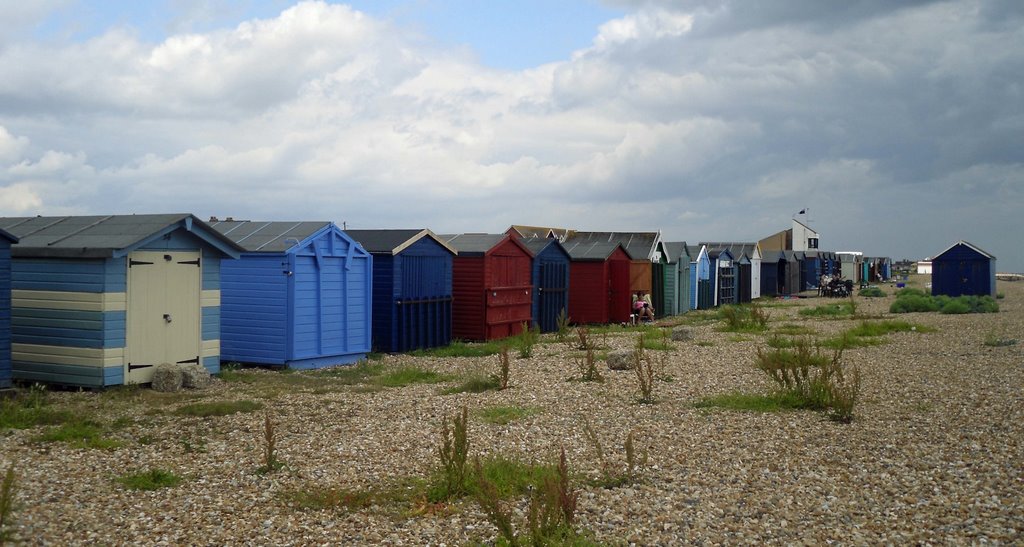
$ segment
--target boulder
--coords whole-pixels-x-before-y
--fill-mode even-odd
[[[612,370],[630,370],[634,367],[633,356],[634,351],[628,350],[616,350],[609,352],[606,360],[609,368]]]
[[[175,392],[181,390],[183,386],[183,373],[181,369],[178,365],[169,363],[163,363],[155,366],[151,382],[151,386],[154,391],[165,392]]]
[[[183,387],[189,389],[204,389],[211,383],[211,375],[205,367],[199,364],[193,363],[180,366],[183,376]]]
[[[693,332],[691,328],[683,326],[679,326],[672,329],[671,338],[674,341],[687,341],[693,339]]]

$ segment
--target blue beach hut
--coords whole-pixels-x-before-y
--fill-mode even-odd
[[[533,323],[539,327],[542,332],[555,332],[558,328],[558,317],[563,314],[568,318],[570,267],[571,257],[558,240],[553,238],[530,238],[520,240],[533,255],[532,270],[532,280],[534,288],[533,301]]]
[[[705,245],[687,246],[688,253],[692,258],[690,277],[690,284],[691,296],[690,303],[691,309],[711,309],[714,305],[714,288],[712,280],[711,261],[708,254],[708,250]]]
[[[300,370],[354,362],[364,358],[371,349],[371,291],[372,257],[332,222],[289,222],[217,220],[211,218],[211,226],[244,250],[239,260],[223,264],[222,273],[222,360],[284,366]]]
[[[0,389],[5,389],[11,386],[11,262],[10,248],[13,243],[17,243],[18,238],[0,229]]]
[[[996,296],[996,257],[969,242],[960,240],[932,259],[932,295],[945,295],[953,297],[964,295],[983,295]]]
[[[372,338],[375,351],[400,352],[450,345],[452,334],[452,278],[453,258],[457,252],[446,241],[427,229],[388,229],[384,230],[346,230],[347,234],[373,256],[373,299]]]
[[[20,239],[12,248],[12,372],[15,379],[94,387],[150,382],[154,365],[165,363],[200,363],[213,373],[220,372],[220,269],[222,258],[237,258],[241,249],[191,214],[133,215],[0,218],[0,228]]]

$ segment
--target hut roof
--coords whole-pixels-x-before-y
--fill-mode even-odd
[[[939,253],[932,259],[938,258],[958,246],[963,245],[969,248],[982,255],[983,257],[991,259],[995,259],[995,256],[983,250],[979,247],[964,240],[959,240],[959,241],[950,246],[940,253]]]
[[[398,254],[417,241],[425,237],[435,240],[443,247],[453,254],[457,254],[457,250],[442,237],[427,229],[378,229],[376,230],[344,230],[347,234],[355,240],[367,251],[373,253],[381,253]]]
[[[460,256],[480,256],[485,254],[497,245],[506,239],[510,239],[508,235],[504,234],[495,234],[468,233],[464,234],[444,234],[440,235],[441,239],[445,240],[451,247],[455,249]]]
[[[326,221],[287,221],[211,220],[211,226],[220,233],[233,241],[248,252],[283,252],[289,250],[316,233],[329,227],[333,223]]]
[[[121,257],[153,240],[179,228],[184,228],[228,256],[237,257],[242,248],[193,215],[183,213],[171,214],[12,217],[0,218],[0,227],[20,240],[12,249],[12,255],[19,256],[90,258]]]

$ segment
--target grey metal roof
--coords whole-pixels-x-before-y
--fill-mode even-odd
[[[740,259],[741,256],[745,256],[749,259],[753,259],[755,247],[758,244],[754,242],[703,242],[700,244],[708,246],[709,252],[718,251],[722,249],[728,249],[735,259]]]
[[[616,243],[621,243],[627,254],[634,260],[650,260],[653,256],[660,238],[660,232],[599,232],[577,231],[569,234],[566,242],[574,241]]]
[[[468,233],[466,234],[448,234],[440,235],[441,239],[447,241],[450,246],[457,250],[459,256],[473,256],[484,255],[491,249],[506,239],[511,239],[507,234],[490,234]]]
[[[20,240],[18,238],[12,234],[11,234],[4,230],[0,229],[0,237],[1,237],[8,240],[12,243],[16,243]]]
[[[534,256],[535,256],[544,251],[549,245],[557,245],[568,257],[568,253],[565,248],[557,239],[551,238],[537,238],[520,239],[519,242],[523,244],[530,252]]]
[[[344,230],[348,235],[356,241],[366,250],[371,253],[380,253],[397,254],[423,237],[428,237],[434,240],[454,254],[457,252],[446,240],[428,229],[378,229],[376,230]]]
[[[616,248],[620,248],[621,244],[600,241],[570,240],[563,244],[570,256],[571,260],[584,261],[603,261],[613,254]]]
[[[184,227],[226,254],[234,256],[242,249],[215,231],[210,226],[191,214],[169,214],[12,217],[0,218],[0,228],[19,238],[19,242],[11,248],[14,256],[100,258],[120,256],[179,226]]]
[[[687,251],[685,242],[663,242],[662,245],[664,246],[667,257],[670,263],[676,263],[682,256]]]
[[[230,239],[248,252],[285,252],[318,231],[332,225],[327,221],[291,221],[211,220],[210,224],[219,233]]]
[[[770,250],[762,252],[762,264],[766,263],[777,262],[781,260],[788,260],[785,255],[785,251]]]

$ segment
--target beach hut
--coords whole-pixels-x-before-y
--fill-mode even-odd
[[[12,248],[12,374],[15,379],[94,387],[151,382],[154,366],[163,363],[199,363],[215,374],[220,368],[220,274],[222,258],[237,258],[242,249],[191,214],[156,214],[142,215],[72,216],[0,218],[0,228],[20,239]]]
[[[424,348],[440,347],[450,344],[452,336],[452,274],[455,249],[439,236],[426,229],[385,229],[381,230],[345,230],[347,234],[373,256],[373,298],[372,331],[373,348],[378,351],[401,352]]]
[[[971,295],[983,295],[996,296],[996,257],[969,242],[961,240],[935,256],[932,260],[932,294],[952,296]]]
[[[0,389],[6,389],[11,387],[11,262],[11,256],[10,249],[12,244],[17,243],[18,238],[3,230],[0,230]]]
[[[762,253],[759,243],[755,242],[703,242],[709,249],[728,250],[736,262],[736,294],[737,302],[741,303],[748,302],[761,296],[761,271]]]
[[[529,251],[520,241],[505,234],[459,234],[440,236],[458,252],[453,261],[453,306],[452,335],[456,338],[468,340],[487,340],[503,338],[520,333],[522,324],[530,325],[532,318],[532,257]]]
[[[836,252],[840,268],[840,274],[843,279],[851,281],[856,285],[860,283],[862,279],[862,267],[863,253],[854,251],[855,252]]]
[[[687,246],[688,254],[692,257],[690,277],[691,303],[691,309],[711,309],[714,305],[714,285],[712,279],[712,267],[707,247],[703,244],[695,246]]]
[[[664,301],[665,315],[675,315],[687,312],[689,308],[688,303],[690,258],[686,253],[686,242],[662,242],[663,255],[667,261],[664,270]]]
[[[569,316],[574,323],[585,324],[589,323],[600,324],[615,322],[621,323],[628,321],[631,313],[631,296],[629,282],[630,257],[619,243],[578,241],[568,240],[564,245],[571,258],[570,273]]]
[[[606,232],[584,231],[568,231],[565,242],[621,244],[630,259],[630,284],[629,289],[632,294],[638,291],[650,293],[653,288],[653,262],[660,262],[659,245],[661,238],[660,232]]]
[[[569,309],[570,266],[571,258],[561,243],[556,238],[532,238],[520,240],[529,250],[533,256],[532,267],[533,300],[532,308],[533,323],[543,332],[553,332],[558,330],[559,317],[563,315],[568,319]]]
[[[222,294],[222,360],[284,366],[296,369],[307,369],[357,362],[371,350],[371,291],[372,257],[332,222],[222,220],[210,219],[213,228],[245,250],[239,260],[224,264],[221,274]]]
[[[711,247],[703,243],[708,249],[708,254],[711,264],[711,279],[713,284],[714,306],[737,304],[737,266],[733,255],[728,249]]]

